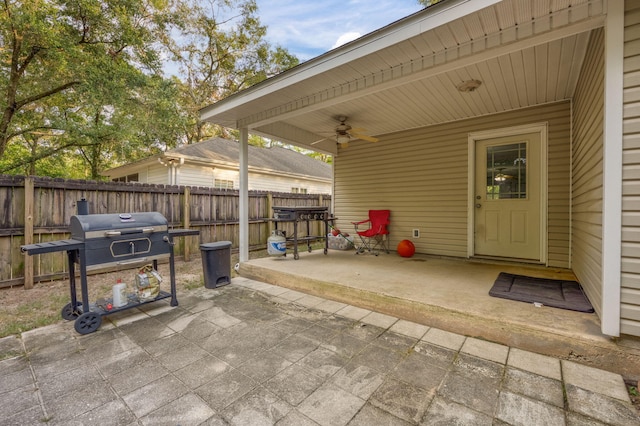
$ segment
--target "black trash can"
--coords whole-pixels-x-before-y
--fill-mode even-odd
[[[228,241],[219,241],[221,242],[206,243],[200,245],[202,257],[202,261],[204,276],[204,284],[206,288],[214,288],[230,284],[231,262],[231,249],[232,243]]]

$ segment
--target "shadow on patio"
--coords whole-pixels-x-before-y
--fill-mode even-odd
[[[535,352],[581,362],[621,374],[626,378],[638,379],[640,372],[640,339],[632,337],[612,338],[601,334],[598,315],[565,310],[491,297],[488,293],[499,272],[505,272],[547,278],[576,279],[570,270],[525,265],[440,258],[420,255],[405,259],[394,252],[377,256],[369,254],[354,255],[354,251],[331,251],[325,256],[320,249],[309,253],[301,251],[299,261],[291,256],[254,259],[241,265],[238,273],[242,276],[361,307],[430,326]]]

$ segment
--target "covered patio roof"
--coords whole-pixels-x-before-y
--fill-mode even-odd
[[[368,135],[379,136],[399,131],[569,99],[573,96],[591,30],[604,25],[605,15],[603,0],[445,0],[318,57],[203,109],[200,116],[203,120],[284,141],[313,150],[336,154],[338,147],[333,138],[338,116],[344,116],[352,127],[365,128]],[[482,84],[475,90],[464,92],[458,89],[461,83],[476,80]]]
[[[248,261],[248,198],[246,169],[248,133],[258,134],[306,148],[339,156],[341,148],[336,139],[338,117],[346,117],[348,125],[366,130],[358,132],[386,141],[393,133],[476,117],[486,116],[574,98],[592,29],[604,28],[604,59],[602,223],[602,332],[618,337],[620,328],[620,304],[622,124],[624,17],[624,2],[600,0],[445,0],[262,82],[201,110],[201,120],[238,129],[244,149],[240,153],[241,174],[240,181],[240,262]],[[481,85],[470,91],[460,91],[459,86],[477,80]],[[354,144],[369,143],[354,138]],[[430,143],[427,136],[421,143]]]

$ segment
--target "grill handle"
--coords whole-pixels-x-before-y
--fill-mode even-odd
[[[118,265],[127,265],[142,262],[147,261],[147,258],[145,257],[141,257],[143,258],[138,258],[133,260],[117,262]]]
[[[105,231],[105,236],[108,237],[114,237],[123,235],[134,234],[142,233],[145,234],[153,233],[155,228],[151,227],[146,227],[148,228],[143,228],[135,229],[120,231]]]

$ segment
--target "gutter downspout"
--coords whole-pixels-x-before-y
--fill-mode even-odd
[[[157,160],[163,165],[168,168],[168,185],[179,185],[179,173],[178,168],[184,164],[184,158],[177,159],[173,158],[166,160],[162,157]]]

